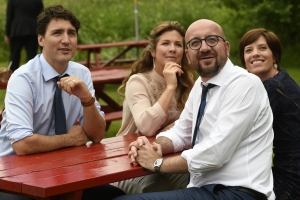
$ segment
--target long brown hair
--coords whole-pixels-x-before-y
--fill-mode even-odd
[[[178,32],[182,36],[183,44],[185,44],[185,40],[184,38],[186,30],[176,21],[167,21],[161,23],[157,26],[150,32],[149,41],[147,47],[143,50],[141,59],[140,59],[134,63],[131,69],[131,73],[124,79],[121,85],[118,89],[118,92],[121,97],[125,98],[125,94],[121,92],[125,90],[126,84],[130,77],[135,74],[150,71],[153,69],[153,58],[151,54],[151,50],[155,50],[158,41],[160,36],[164,33],[168,31],[172,31],[174,30]],[[184,52],[181,63],[182,68],[181,68],[184,72],[178,80],[178,88],[180,92],[177,101],[178,105],[183,108],[185,103],[192,88],[194,83],[194,75],[192,67],[189,64]]]

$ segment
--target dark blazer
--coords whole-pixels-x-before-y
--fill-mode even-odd
[[[37,25],[37,24],[36,20],[38,15],[43,9],[44,8],[42,0],[8,0],[6,15],[6,24],[5,28],[6,28],[5,32],[7,37],[12,38],[18,36],[27,36],[31,35],[32,36],[36,35]]]

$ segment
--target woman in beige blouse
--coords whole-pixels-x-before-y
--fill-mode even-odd
[[[172,21],[161,23],[151,31],[149,38],[149,44],[144,50],[140,60],[133,64],[131,73],[123,82],[118,91],[121,96],[124,97],[122,90],[125,89],[125,96],[123,104],[123,110],[122,125],[116,136],[137,133],[147,136],[153,136],[160,130],[171,124],[178,119],[186,101],[189,93],[194,83],[194,78],[192,69],[188,63],[184,50],[185,42],[184,40],[185,30],[178,22]]]
[[[193,70],[189,64],[184,52],[185,48],[185,30],[177,21],[169,21],[161,23],[152,30],[149,37],[149,44],[144,50],[141,59],[133,64],[131,73],[123,82],[118,91],[123,98],[124,96],[122,125],[116,136],[138,133],[147,136],[153,136],[161,130],[171,127],[175,121],[179,118],[194,82]],[[186,188],[189,181],[189,174],[171,174],[166,175],[158,174],[153,174],[146,176],[119,182],[114,184],[122,189],[128,194]],[[125,89],[125,96],[121,91]]]

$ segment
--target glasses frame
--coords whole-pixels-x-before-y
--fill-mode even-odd
[[[222,37],[218,35],[208,35],[207,37],[203,39],[195,38],[192,39],[187,42],[186,45],[190,47],[190,49],[195,50],[199,50],[202,46],[202,41],[204,40],[206,44],[210,47],[212,47],[216,46],[219,42],[218,43],[220,37],[223,41],[224,42],[226,42],[226,40]],[[218,38],[217,43],[214,45],[209,45],[206,40],[212,36],[214,36]],[[200,47],[195,49],[191,47],[190,42],[194,40],[196,40],[200,41]]]

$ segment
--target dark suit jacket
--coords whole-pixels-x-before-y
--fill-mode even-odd
[[[6,15],[6,28],[5,32],[7,37],[11,38],[19,36],[27,36],[31,35],[32,36],[36,35],[37,25],[37,24],[36,20],[38,15],[43,9],[44,8],[42,0],[8,0]]]

